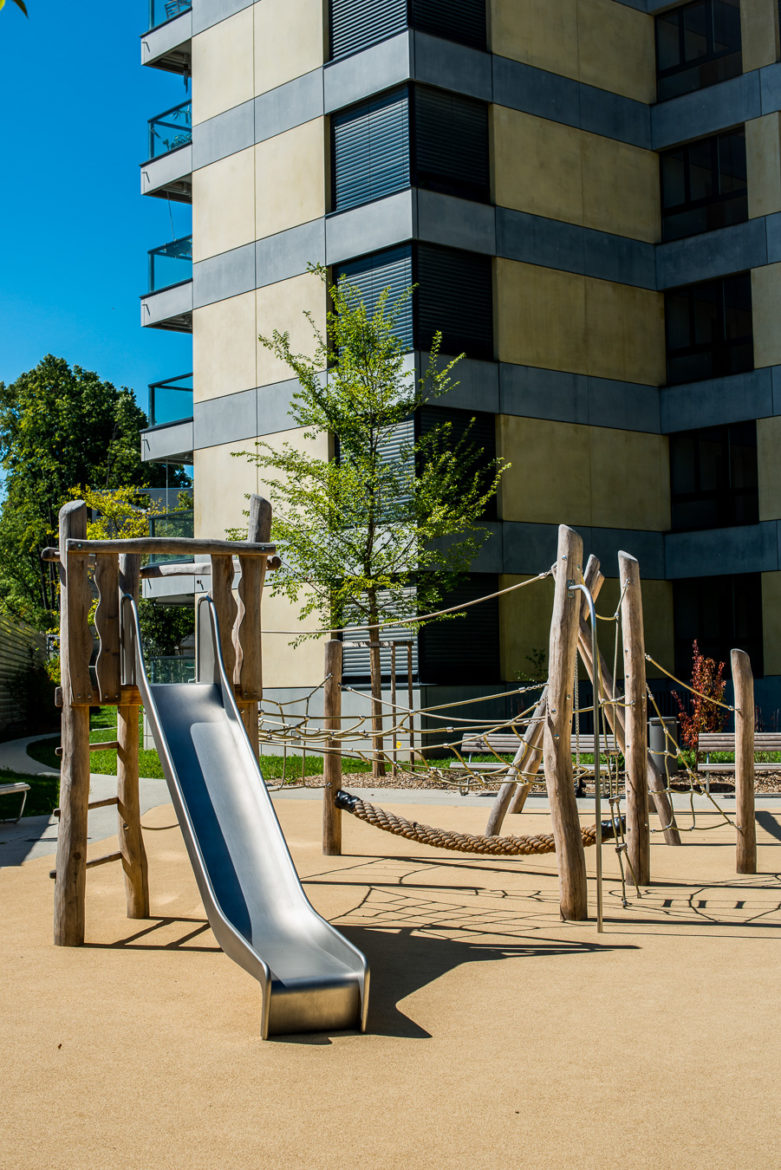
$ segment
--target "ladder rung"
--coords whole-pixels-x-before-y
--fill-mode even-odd
[[[115,853],[109,854],[93,859],[86,861],[86,868],[93,868],[108,863],[122,860],[122,855],[120,851]],[[56,880],[56,869],[49,872],[49,877]]]
[[[111,797],[91,802],[87,805],[89,810],[116,805],[118,805],[118,797]],[[53,812],[54,817],[60,818],[61,814],[61,810],[58,806]]]
[[[118,750],[120,746],[118,739],[109,741],[99,741],[91,742],[89,746],[89,752],[107,750]],[[63,750],[61,746],[55,747],[55,756],[62,757]]]

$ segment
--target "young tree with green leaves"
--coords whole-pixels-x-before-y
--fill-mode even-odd
[[[141,462],[139,433],[148,421],[128,388],[120,389],[78,366],[71,368],[65,360],[48,355],[34,369],[22,374],[11,384],[0,383],[0,461],[5,471],[5,495],[0,523],[0,594],[14,612],[40,629],[53,625],[57,602],[57,582],[51,567],[40,562],[40,549],[56,541],[59,509],[80,483],[103,489],[164,485],[166,468]],[[168,482],[188,484],[183,472],[171,468]]]
[[[383,621],[416,610],[419,615],[435,609],[445,594],[467,570],[489,534],[479,524],[506,465],[500,460],[488,460],[467,434],[457,439],[447,421],[426,432],[398,441],[400,429],[423,404],[439,398],[454,386],[451,375],[459,357],[443,365],[439,360],[440,334],[434,336],[427,368],[419,380],[408,368],[397,322],[413,288],[391,303],[386,289],[373,312],[368,311],[359,292],[344,279],[329,289],[330,302],[324,334],[307,314],[315,336],[312,356],[293,352],[288,334],[277,331],[259,341],[288,365],[300,384],[290,409],[291,423],[309,438],[326,435],[331,439],[333,457],[321,457],[286,442],[279,449],[260,441],[255,452],[244,452],[269,475],[268,489],[275,507],[272,538],[282,550],[282,568],[271,578],[271,589],[301,604],[301,618],[313,615],[335,630],[352,621],[368,626],[371,641],[377,643]],[[373,733],[379,748],[382,724],[380,652],[375,645],[370,651]],[[393,459],[387,450],[395,435]],[[383,770],[375,752],[375,771]]]

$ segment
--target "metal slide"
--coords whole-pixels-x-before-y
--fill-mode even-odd
[[[125,628],[134,639],[136,677],[210,925],[223,951],[259,981],[262,993],[261,1037],[277,1034],[365,1028],[369,975],[365,957],[312,908],[302,888],[225,673],[213,604],[207,596],[199,601],[200,643],[206,653],[199,654],[199,681],[193,684],[150,684],[144,666],[136,605],[130,596],[123,597]]]

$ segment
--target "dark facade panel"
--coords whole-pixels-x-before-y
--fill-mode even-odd
[[[419,245],[415,252],[415,278],[418,288],[416,295],[416,348],[428,349],[437,330],[442,333],[442,352],[448,354],[466,353],[467,358],[493,358],[493,320],[492,267],[490,257],[429,245]]]
[[[450,683],[456,674],[472,683],[497,683],[500,679],[500,647],[498,598],[466,609],[464,617],[451,618],[424,626],[419,636],[420,676],[422,683]],[[464,603],[497,591],[499,583],[494,575],[472,575],[444,596],[441,603],[442,609]]]

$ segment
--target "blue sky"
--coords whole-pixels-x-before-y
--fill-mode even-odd
[[[145,0],[67,3],[62,0],[27,0],[29,20],[8,0],[0,13],[0,129],[3,169],[0,185],[0,380],[10,382],[50,352],[135,391],[140,404],[146,410],[146,384],[191,370],[191,337],[140,327],[139,297],[147,290],[147,250],[190,231],[190,207],[139,195],[139,164],[147,158],[147,120],[187,98],[182,77],[141,67],[139,38],[149,23]]]

